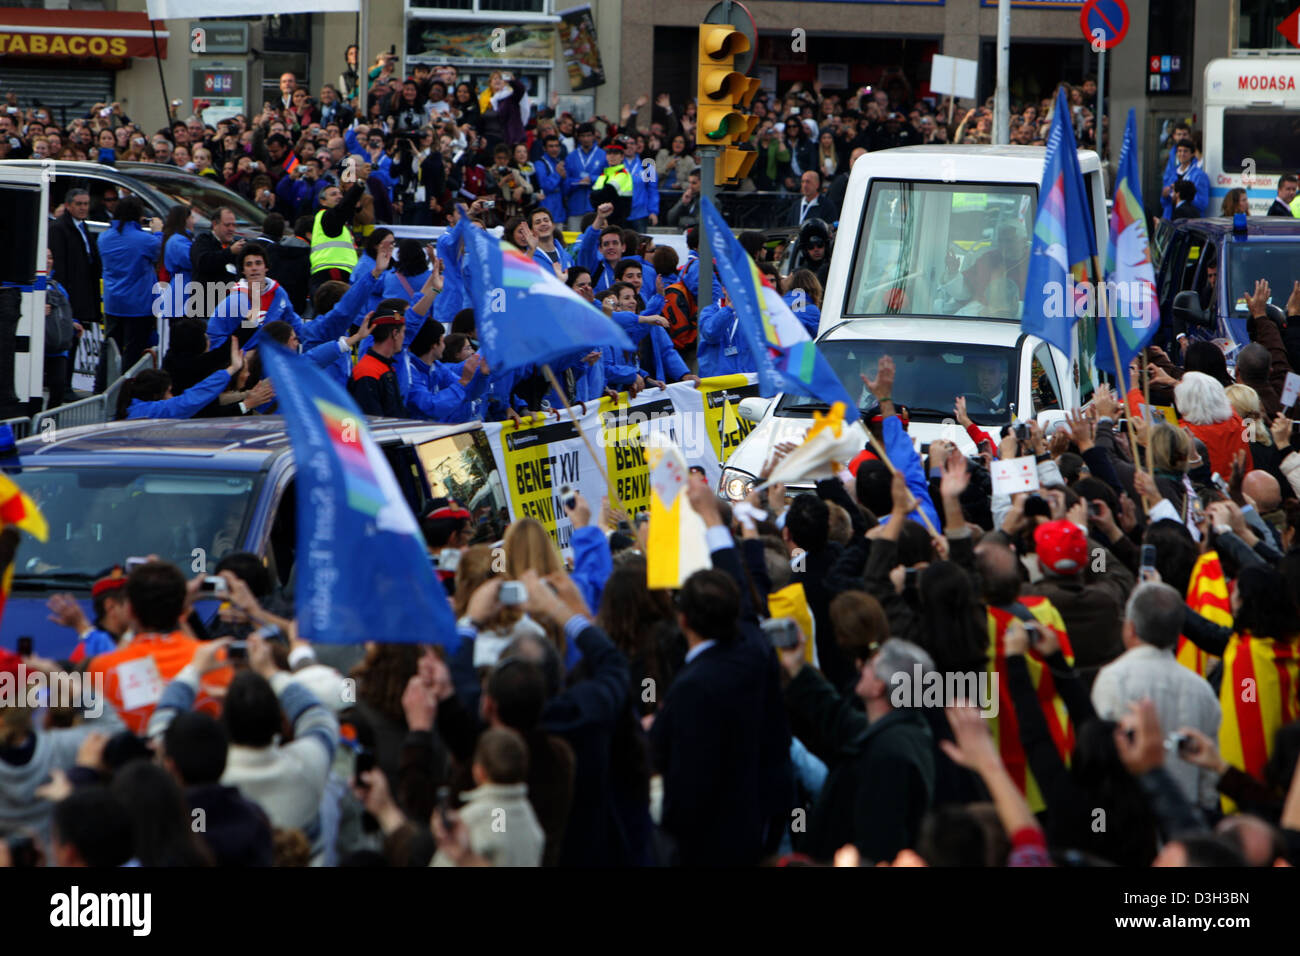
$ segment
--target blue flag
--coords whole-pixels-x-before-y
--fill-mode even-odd
[[[346,391],[311,362],[268,340],[260,351],[267,374],[273,382],[296,460],[297,535],[296,614],[300,633],[309,642],[355,644],[367,641],[450,644],[456,642],[456,627],[443,587],[434,574],[419,527],[387,461],[367,430],[366,419]]]
[[[1045,163],[1025,288],[1021,326],[1025,333],[1036,335],[1070,356],[1073,327],[1096,298],[1088,294],[1088,265],[1097,254],[1095,227],[1085,185],[1078,162],[1077,147],[1070,121],[1070,109],[1063,87],[1058,94],[1046,149]]]
[[[1159,311],[1142,197],[1137,143],[1135,110],[1130,108],[1119,164],[1111,215],[1106,263],[1109,314],[1112,320],[1119,357],[1118,363],[1113,359],[1109,331],[1098,336],[1096,359],[1098,368],[1115,373],[1117,382],[1128,382],[1127,370],[1131,361],[1154,337],[1159,327]]]
[[[517,368],[548,363],[555,359],[607,346],[629,351],[635,348],[625,332],[610,318],[506,240],[499,240],[469,223],[464,213],[456,226],[464,242],[480,351],[494,375]]]
[[[858,407],[798,319],[776,291],[764,284],[753,260],[734,236],[714,204],[702,196],[700,203],[700,213],[709,246],[720,278],[738,318],[738,327],[748,344],[758,371],[760,394],[766,397],[782,392],[821,399],[829,405],[842,401],[848,411]]]

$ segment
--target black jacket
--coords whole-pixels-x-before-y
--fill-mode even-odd
[[[353,376],[349,383],[349,390],[362,412],[368,416],[405,417],[405,409],[391,359],[385,358],[370,350],[354,367]]]
[[[831,542],[819,552],[805,552],[803,569],[792,573],[790,582],[802,584],[809,609],[814,619],[816,648],[822,671],[836,688],[843,688],[854,679],[853,666],[836,642],[830,618],[829,605],[835,594],[831,587],[832,571],[841,556],[842,548],[837,543]]]
[[[1267,213],[1268,216],[1294,217],[1289,206],[1280,200],[1275,198]]]
[[[204,825],[198,831],[211,850],[218,867],[272,867],[272,830],[266,815],[258,805],[244,798],[236,788],[217,783],[188,787],[186,797],[196,822],[200,811]]]
[[[49,227],[48,242],[54,258],[54,273],[66,292],[76,320],[82,323],[101,320],[100,282],[101,278],[101,262],[95,238],[89,235],[89,252],[72,216],[66,212]]]
[[[932,803],[935,784],[935,764],[931,732],[922,714],[914,710],[895,710],[872,723],[848,698],[842,698],[816,670],[805,666],[786,688],[786,699],[792,715],[799,714],[799,723],[809,728],[801,739],[828,767],[829,773],[808,823],[807,851],[815,860],[828,860],[844,845],[852,842],[867,861],[891,860],[902,849],[915,845],[922,819]]]
[[[190,279],[196,283],[221,282],[232,283],[238,281],[237,267],[234,253],[220,242],[211,231],[199,234],[194,238],[191,249],[192,274]]]

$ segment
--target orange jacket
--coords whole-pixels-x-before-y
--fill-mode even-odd
[[[87,668],[88,673],[101,675],[106,696],[122,720],[135,735],[142,736],[164,687],[192,658],[200,642],[178,631],[169,634],[138,634],[124,647],[95,657]],[[206,691],[210,688],[225,688],[234,675],[230,667],[224,667],[202,677],[195,707],[214,716],[220,715],[220,701]]]
[[[1233,460],[1238,451],[1244,449],[1246,453],[1245,472],[1253,469],[1252,457],[1247,442],[1242,439],[1245,427],[1239,415],[1234,412],[1230,419],[1207,425],[1186,424],[1191,433],[1205,444],[1209,456],[1211,469],[1227,480],[1231,476]]]

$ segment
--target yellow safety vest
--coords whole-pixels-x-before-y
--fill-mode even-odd
[[[607,184],[612,184],[620,196],[632,197],[633,193],[633,180],[631,175],[623,165],[613,169],[607,168],[596,181],[591,189],[598,190]]]
[[[326,269],[336,268],[351,271],[358,263],[358,256],[350,229],[346,225],[338,237],[327,236],[323,229],[322,220],[326,210],[322,209],[315,215],[311,238],[310,269],[313,274]]]

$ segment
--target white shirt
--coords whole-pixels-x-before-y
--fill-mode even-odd
[[[1161,649],[1143,643],[1128,650],[1099,671],[1092,689],[1092,701],[1099,717],[1116,721],[1127,712],[1128,704],[1149,696],[1155,705],[1162,730],[1168,736],[1185,725],[1194,728],[1216,740],[1222,715],[1217,696],[1207,681],[1177,661],[1173,649]],[[1197,768],[1173,752],[1167,752],[1166,766],[1189,800],[1206,808],[1213,808],[1217,803],[1216,777],[1210,772]]]
[[[817,198],[809,199],[805,197],[801,201],[799,220],[799,224],[803,223],[807,214],[809,207],[817,202]]]

